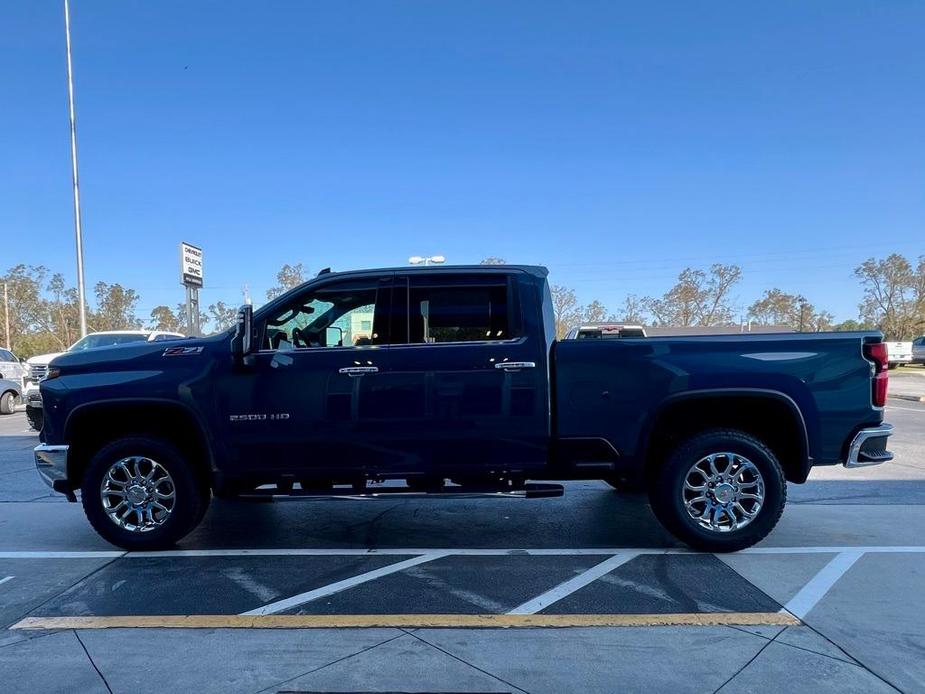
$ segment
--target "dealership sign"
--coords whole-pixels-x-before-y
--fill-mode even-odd
[[[190,287],[198,288],[203,286],[203,253],[202,249],[187,243],[183,242],[180,245],[180,268],[181,284]]]

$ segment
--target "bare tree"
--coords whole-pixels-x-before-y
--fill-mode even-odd
[[[229,328],[235,324],[237,310],[231,306],[227,306],[223,301],[219,301],[210,305],[208,309],[214,332],[220,332]]]
[[[777,288],[765,291],[761,298],[757,300],[749,307],[748,316],[751,321],[761,325],[777,325],[800,331],[815,332],[831,329],[833,318],[832,314],[826,311],[820,311],[803,296],[787,293]]]
[[[728,325],[733,322],[734,313],[729,294],[732,288],[741,278],[741,269],[736,265],[713,264],[708,272],[688,267],[681,272],[675,285],[659,299],[648,297],[643,300],[643,305],[659,325],[682,327],[699,325],[704,326]]]
[[[574,290],[560,285],[553,285],[551,289],[553,307],[555,316],[556,338],[563,339],[569,329],[581,321],[581,309],[578,303]]]
[[[606,307],[599,301],[595,299],[580,310],[580,322],[585,323],[600,323],[608,321],[612,318],[608,313]]]
[[[642,325],[646,323],[644,300],[637,296],[632,294],[625,297],[620,315],[614,315],[610,318],[615,322],[621,321],[627,324],[637,324]]]
[[[481,260],[479,264],[486,265],[503,265],[507,262],[502,258],[493,256],[489,256]]]
[[[185,314],[182,312],[178,315],[166,305],[161,305],[154,308],[150,314],[149,324],[152,329],[161,331],[176,332],[182,332],[185,328]]]
[[[305,269],[302,263],[298,263],[293,265],[286,264],[281,268],[277,274],[277,285],[266,291],[267,299],[271,300],[306,281],[305,273]]]
[[[854,274],[861,282],[865,294],[858,308],[861,320],[877,326],[889,339],[904,340],[918,336],[925,328],[925,256],[920,257],[915,268],[904,256],[894,253],[883,259],[870,258],[857,267]]]

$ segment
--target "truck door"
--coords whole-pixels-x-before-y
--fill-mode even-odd
[[[285,471],[348,477],[352,472],[378,469],[389,455],[382,445],[382,421],[389,408],[384,398],[384,378],[388,370],[388,320],[391,297],[391,277],[367,279],[340,279],[312,287],[256,322],[259,349],[253,356],[253,363],[227,374],[217,388],[218,408],[226,435],[224,441],[239,472]]]
[[[514,471],[540,468],[546,464],[549,429],[546,350],[534,317],[540,313],[533,287],[525,281],[522,288],[511,272],[471,272],[456,274],[426,272],[395,277],[388,388],[392,423],[390,448],[402,451],[397,471],[483,475],[491,471]]]

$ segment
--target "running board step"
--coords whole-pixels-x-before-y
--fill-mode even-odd
[[[480,489],[468,487],[446,487],[432,491],[420,491],[405,487],[370,487],[361,493],[350,487],[336,488],[323,492],[295,489],[283,493],[276,489],[258,489],[236,497],[242,500],[265,501],[279,501],[307,499],[343,498],[356,499],[399,498],[403,499],[422,498],[525,498],[529,499],[559,497],[563,496],[564,488],[561,484],[541,483],[527,483],[523,487],[515,489]]]

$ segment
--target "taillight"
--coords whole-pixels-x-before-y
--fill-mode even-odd
[[[886,405],[888,382],[888,352],[886,344],[882,342],[880,343],[873,343],[864,345],[864,356],[875,364],[875,373],[872,383],[872,397],[873,405],[877,407],[882,407]]]

